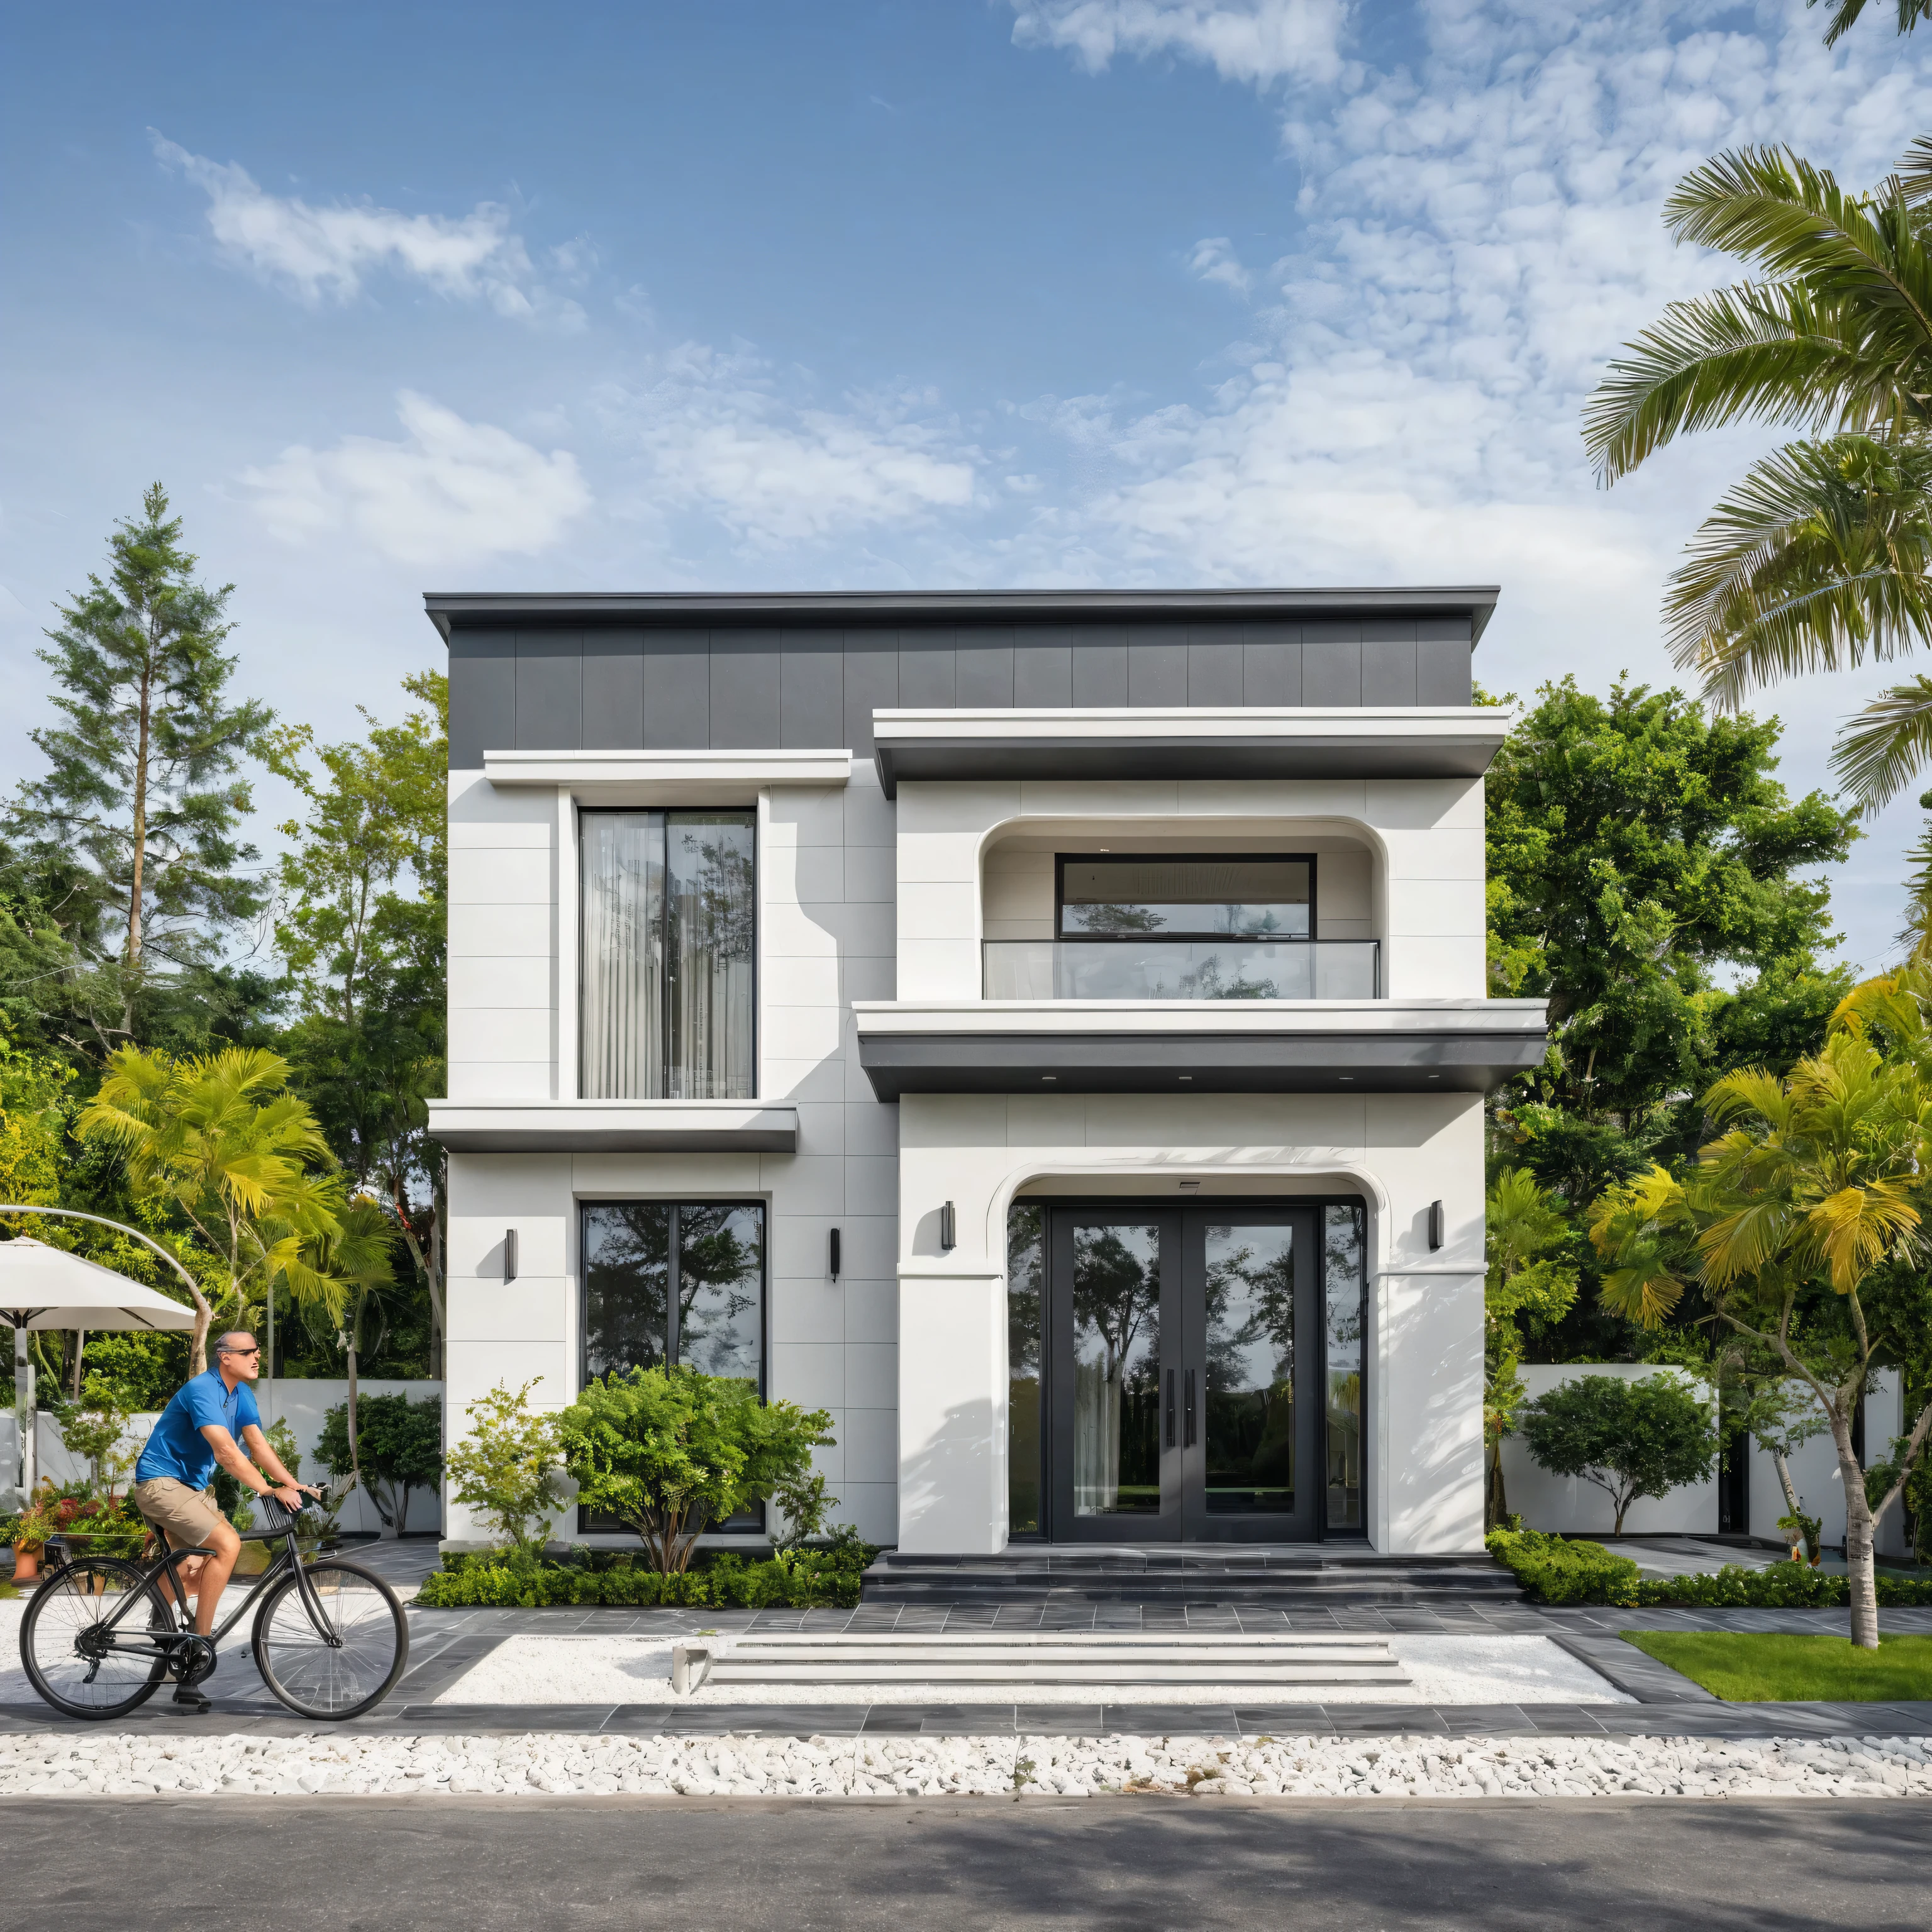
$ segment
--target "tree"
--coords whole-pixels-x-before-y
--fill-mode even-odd
[[[1678,435],[1747,421],[1810,431],[1755,464],[1706,519],[1670,584],[1664,610],[1676,661],[1702,674],[1707,696],[1730,706],[1756,685],[1797,674],[1889,659],[1924,638],[1932,610],[1932,263],[1925,210],[1932,196],[1932,137],[1910,148],[1900,172],[1862,196],[1788,149],[1726,152],[1684,177],[1666,205],[1664,220],[1678,240],[1733,254],[1760,272],[1762,278],[1676,303],[1611,366],[1585,411],[1585,436],[1605,483],[1614,483]],[[1864,806],[1874,810],[1900,788],[1932,745],[1932,682],[1922,678],[1889,691],[1858,716],[1834,755],[1840,775]],[[1842,33],[1861,10],[1862,0],[1840,0],[1828,39]],[[1900,24],[1909,28],[1922,0],[1900,0]]]
[[[1828,48],[1834,46],[1862,16],[1868,0],[1825,0],[1831,8],[1824,43]],[[1911,33],[1921,20],[1932,19],[1932,0],[1896,0],[1897,32],[1901,36]],[[1820,4],[1821,0],[1805,0],[1808,8]]]
[[[1604,1280],[1604,1298],[1648,1327],[1661,1324],[1695,1274],[1718,1319],[1766,1352],[1815,1399],[1831,1430],[1844,1486],[1852,1642],[1870,1648],[1879,1642],[1872,1527],[1904,1484],[1932,1426],[1932,1402],[1927,1402],[1892,1460],[1899,1475],[1874,1509],[1852,1440],[1856,1411],[1885,1343],[1924,1349],[1924,1336],[1894,1338],[1869,1318],[1867,1302],[1887,1293],[1887,1276],[1918,1251],[1924,1178],[1932,1150],[1932,1085],[1919,1063],[1932,1055],[1932,969],[1921,962],[1852,994],[1826,1046],[1782,1079],[1756,1071],[1726,1075],[1706,1096],[1705,1108],[1719,1132],[1681,1180],[1660,1167],[1606,1193],[1595,1211],[1592,1238],[1612,1268]],[[1883,1060],[1866,1036],[1889,1036],[1894,1057]],[[1907,1320],[1924,1321],[1923,1280],[1917,1305],[1905,1303]]]
[[[1586,1480],[1610,1496],[1615,1513],[1613,1534],[1622,1534],[1630,1504],[1641,1498],[1660,1496],[1707,1478],[1719,1445],[1712,1408],[1699,1402],[1676,1376],[1662,1373],[1635,1381],[1604,1376],[1585,1376],[1560,1384],[1521,1409],[1516,1425],[1534,1460],[1555,1474]]]
[[[1486,1527],[1499,1527],[1508,1516],[1500,1448],[1526,1392],[1519,1371],[1523,1340],[1520,1324],[1526,1320],[1540,1328],[1560,1321],[1577,1295],[1577,1270],[1551,1252],[1568,1244],[1572,1233],[1557,1202],[1524,1169],[1506,1169],[1497,1176],[1486,1195],[1485,1222],[1487,1264],[1485,1289],[1486,1378],[1484,1421],[1487,1450]]]
[[[514,1393],[500,1384],[466,1407],[470,1430],[446,1457],[446,1471],[454,1499],[504,1539],[518,1559],[532,1563],[539,1557],[550,1512],[561,1502],[556,1418],[532,1412],[528,1400],[539,1378],[525,1383]]]
[[[433,1396],[414,1402],[404,1393],[366,1396],[361,1405],[356,1447],[350,1450],[346,1402],[327,1410],[318,1450],[332,1474],[354,1474],[374,1504],[386,1530],[398,1536],[406,1532],[410,1492],[416,1487],[434,1486],[442,1471],[441,1401]]]
[[[88,1463],[91,1486],[112,1502],[117,1484],[131,1472],[139,1450],[125,1440],[130,1412],[120,1401],[117,1390],[99,1378],[89,1376],[76,1401],[58,1406],[55,1412],[66,1450]]]
[[[419,704],[394,726],[380,724],[366,710],[368,739],[317,748],[308,726],[286,728],[268,740],[266,761],[302,796],[306,814],[280,828],[290,844],[280,866],[277,943],[298,1012],[285,1045],[334,1151],[352,1181],[383,1202],[424,1282],[431,1304],[431,1372],[437,1371],[444,1322],[442,1150],[427,1137],[428,1100],[445,1088],[448,679],[432,670],[403,680]]]
[[[614,1516],[634,1530],[660,1573],[682,1572],[707,1522],[723,1521],[783,1487],[796,1492],[808,1480],[812,1448],[832,1445],[828,1412],[803,1411],[788,1402],[760,1402],[754,1384],[738,1378],[709,1376],[691,1369],[652,1367],[590,1382],[556,1420],[566,1465],[585,1507]]]
[[[239,1322],[254,1301],[285,1283],[298,1305],[339,1316],[346,1293],[342,1254],[329,1261],[320,1250],[343,1236],[344,1189],[312,1113],[286,1088],[288,1063],[260,1049],[230,1048],[213,1057],[178,1060],[128,1046],[112,1053],[98,1094],[79,1118],[79,1134],[120,1152],[137,1197],[170,1209],[186,1222],[218,1270],[220,1305]],[[202,1373],[214,1306],[199,1292],[190,1353],[190,1373]]]
[[[212,590],[194,580],[197,560],[181,548],[182,524],[159,483],[146,492],[140,518],[124,520],[110,538],[109,572],[66,605],[42,658],[62,688],[53,700],[64,722],[29,734],[52,767],[45,777],[23,784],[8,818],[9,838],[26,842],[30,872],[54,886],[40,895],[39,913],[70,943],[80,969],[79,992],[98,1048],[134,1035],[142,988],[157,970],[205,965],[215,956],[218,934],[258,912],[262,895],[244,867],[259,855],[237,835],[252,801],[248,785],[233,776],[272,722],[266,706],[225,698],[236,660],[223,654],[230,585]]]

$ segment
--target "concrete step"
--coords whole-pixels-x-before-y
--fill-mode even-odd
[[[1410,1680],[1383,1639],[1372,1635],[1083,1633],[968,1633],[922,1635],[908,1634],[783,1633],[689,1642],[674,1648],[672,1683],[680,1694],[705,1684],[928,1684],[962,1686],[1250,1686],[1263,1688],[1407,1685]]]
[[[1144,1605],[1213,1603],[1286,1609],[1362,1606],[1430,1605],[1454,1601],[1512,1602],[1523,1600],[1520,1586],[1508,1570],[1438,1570],[1408,1574],[1314,1570],[1302,1574],[1225,1569],[1115,1570],[969,1566],[914,1570],[874,1564],[862,1580],[862,1600],[868,1604],[1041,1604],[1049,1600]]]

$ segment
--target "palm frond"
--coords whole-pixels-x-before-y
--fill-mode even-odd
[[[1671,575],[1664,608],[1674,660],[1702,674],[1706,695],[1720,704],[1736,705],[1752,687],[1782,677],[1892,658],[1932,635],[1932,444],[1895,442],[1852,434],[1790,445],[1754,464],[1742,482],[1712,510],[1690,544],[1686,562]]]
[[[1830,0],[1831,8],[1824,43],[1828,49],[1834,46],[1862,16],[1868,0]],[[1909,34],[1921,19],[1932,19],[1932,0],[1896,0],[1899,35]],[[1807,0],[1808,8],[1819,4],[1821,0]]]
[[[1832,766],[1840,782],[1869,814],[1882,808],[1932,758],[1932,678],[1922,674],[1906,683],[1890,688],[1866,705],[1846,727],[1832,756]]]

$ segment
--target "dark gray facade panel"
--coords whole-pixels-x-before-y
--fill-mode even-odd
[[[1364,703],[1361,686],[1361,646],[1359,622],[1310,622],[1304,626],[1303,704],[1310,707],[1359,706]]]
[[[586,633],[583,658],[580,746],[586,749],[636,750],[644,748],[644,697],[643,638],[640,632],[602,629]]]
[[[1077,707],[1124,707],[1130,704],[1128,649],[1126,626],[1096,626],[1084,628],[1078,633],[1072,650],[1072,705]]]
[[[1240,706],[1244,703],[1243,640],[1233,626],[1202,624],[1190,626],[1188,637],[1186,703],[1190,706]]]
[[[1072,705],[1072,640],[1070,626],[1019,626],[1015,631],[1013,704],[1018,708],[1066,708]]]
[[[450,681],[449,758],[452,770],[480,770],[485,751],[514,748],[515,743],[515,634],[513,631],[462,630],[452,635],[448,654]]]
[[[1450,614],[1424,615],[1415,620],[1418,641],[1436,641],[1456,640],[1473,649],[1471,622],[1468,616]]]
[[[1472,700],[1472,646],[1466,638],[1419,640],[1418,646],[1418,704],[1424,706],[1468,706]]]
[[[770,748],[779,745],[782,672],[781,633],[776,630],[748,628],[714,630],[711,638],[710,741],[712,748]]]
[[[702,750],[710,748],[712,666],[710,635],[705,630],[666,630],[647,633],[644,659],[644,745],[652,749]]]
[[[1412,638],[1406,639],[1377,639],[1365,638],[1362,646],[1361,688],[1363,704],[1366,706],[1414,706],[1417,702],[1417,646]]]
[[[781,690],[780,744],[785,748],[834,748],[844,746],[844,652],[842,634],[824,630],[788,630],[783,634]]]
[[[1303,702],[1303,650],[1299,626],[1252,622],[1244,626],[1243,702],[1246,706],[1294,707]]]
[[[1183,707],[1187,704],[1187,628],[1181,625],[1133,625],[1128,628],[1128,704],[1135,707]]]
[[[950,626],[901,632],[898,673],[900,705],[905,708],[952,708],[957,704],[953,632]]]
[[[1014,704],[1015,646],[1011,626],[962,626],[956,639],[956,702],[962,709],[1011,708]]]
[[[844,633],[844,694],[846,723],[844,735],[839,742],[857,757],[870,758],[874,754],[872,715],[874,710],[897,709],[900,703],[896,634],[890,632],[865,631]]]
[[[581,730],[583,638],[580,632],[520,631],[518,635],[516,688],[516,747],[520,749],[548,749],[567,745]]]

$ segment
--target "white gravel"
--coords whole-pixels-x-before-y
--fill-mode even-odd
[[[1099,1795],[1120,1791],[1210,1798],[1252,1796],[1591,1797],[1637,1794],[1703,1798],[1932,1796],[1932,1757],[1924,1740],[1898,1738],[1703,1740],[1663,1737],[1446,1739],[1440,1737],[1286,1738],[1244,1742],[1189,1737],[1031,1738],[640,1738],[532,1733],[518,1736],[136,1736],[94,1734],[0,1736],[0,1796],[269,1793],[408,1796],[644,1793],[748,1796]]]
[[[1409,1685],[1258,1686],[1250,1684],[1105,1686],[1061,1684],[920,1682],[715,1685],[680,1699],[670,1690],[671,1641],[650,1636],[512,1635],[437,1696],[437,1705],[539,1706],[546,1704],[668,1703],[704,1707],[765,1704],[979,1703],[1365,1704],[1624,1703],[1634,1701],[1579,1660],[1540,1635],[1393,1635],[1387,1641],[1412,1678]]]

